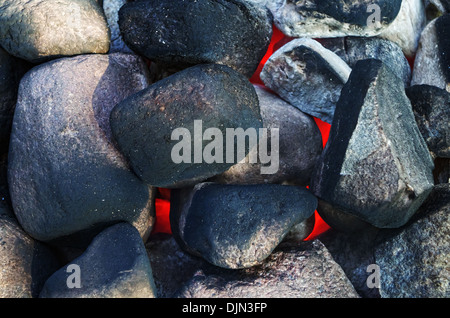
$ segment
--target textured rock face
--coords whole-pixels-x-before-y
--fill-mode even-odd
[[[156,292],[150,263],[142,240],[136,229],[128,223],[120,223],[106,229],[96,236],[85,252],[66,266],[55,272],[45,283],[39,297],[44,298],[156,298]],[[79,283],[78,287],[69,286],[68,282],[75,285]],[[79,273],[79,281],[77,281],[76,273]]]
[[[381,285],[380,292],[382,297],[391,298],[408,298],[412,297],[423,298],[450,298],[450,274],[448,264],[448,257],[450,253],[450,189],[449,184],[443,184],[436,187],[418,212],[416,217],[400,231],[386,233],[387,240],[378,246],[375,252],[376,263],[381,267],[380,281]]]
[[[241,74],[226,66],[215,64],[194,66],[166,78],[131,96],[116,106],[111,115],[112,132],[120,150],[130,162],[133,169],[140,178],[150,185],[166,188],[174,188],[192,185],[223,172],[242,159],[229,162],[226,155],[230,147],[237,148],[237,138],[230,144],[226,145],[227,129],[247,128],[260,129],[262,125],[258,99],[255,90],[248,80]],[[205,160],[204,152],[210,144],[212,137],[207,140],[202,136],[209,128],[219,130],[222,140],[216,135],[217,151],[215,157]],[[250,152],[247,146],[243,157]],[[181,136],[173,136],[179,131]],[[183,144],[187,145],[181,150]]]
[[[328,224],[338,227],[344,217],[366,222],[381,228],[392,228],[404,225],[418,209],[433,188],[433,162],[415,121],[411,105],[405,94],[403,85],[393,73],[378,60],[366,60],[358,62],[342,92],[336,111],[327,145],[317,166],[312,187],[313,192],[319,199],[319,212]]]
[[[283,239],[293,226],[302,222],[312,215],[317,205],[317,200],[308,190],[302,187],[277,185],[273,184],[253,185],[221,185],[209,183],[197,184],[192,191],[175,194],[179,195],[171,205],[171,226],[181,246],[195,255],[199,255],[212,264],[226,268],[246,268],[257,264],[263,261]]]
[[[59,266],[55,256],[48,248],[41,243],[34,240],[23,231],[17,222],[12,216],[12,211],[6,210],[8,209],[0,205],[0,298],[26,298],[37,297],[45,281]]]
[[[202,63],[217,63],[229,66],[250,78],[253,74],[267,50],[272,35],[272,23],[270,14],[267,9],[242,0],[185,0],[179,1],[163,0],[150,0],[124,4],[119,13],[119,24],[124,40],[130,48],[154,61],[179,68]]]
[[[262,71],[260,76],[265,85],[274,91],[282,98],[305,113],[317,117],[326,122],[331,123],[334,113],[336,103],[339,98],[341,89],[348,79],[351,69],[344,61],[331,51],[326,49],[319,43],[312,39],[302,38],[291,41],[275,52],[269,59]]]
[[[321,44],[326,48],[330,50],[336,54],[352,68],[355,66],[358,61],[366,59],[376,59],[380,60],[396,74],[402,80],[407,88],[410,84],[411,78],[411,68],[401,48],[395,43],[385,39],[381,39],[376,37],[372,38],[356,37],[347,37],[345,38],[338,38],[322,39]]]
[[[406,56],[410,57],[414,57],[418,47],[421,32],[426,25],[426,15],[423,0],[402,0],[401,8],[398,15],[391,25],[388,26],[380,35],[380,37],[394,42],[401,47]]]
[[[83,231],[82,239],[99,230],[96,226],[105,223],[121,221],[128,221],[136,226],[143,236],[147,236],[153,221],[153,189],[142,183],[130,170],[126,162],[110,141],[109,117],[111,110],[118,102],[148,85],[146,70],[141,60],[133,55],[114,54],[109,56],[103,55],[90,55],[59,59],[34,68],[22,79],[13,125],[9,157],[8,179],[13,207],[19,221],[27,233],[39,240],[48,241]]]
[[[184,286],[176,296],[180,298],[359,298],[359,296],[338,264],[336,264],[329,252],[319,240],[292,245],[282,244],[260,265],[247,269],[230,271],[214,268],[205,268],[194,275],[189,283]]]
[[[177,243],[172,235],[158,235],[158,237],[155,235],[150,238],[146,244],[147,253],[150,261],[158,297],[161,298],[172,298],[179,289],[187,283],[198,270],[202,266],[207,262],[202,259],[194,256],[183,251]]]
[[[95,0],[53,0],[49,1],[43,0],[19,0],[15,1],[3,0],[0,3],[1,10],[0,15],[0,23],[2,27],[0,31],[0,45],[11,54],[32,62],[40,62],[46,59],[62,56],[91,53],[108,53],[110,39],[109,30],[102,9]]]
[[[274,1],[268,1],[266,5],[269,7],[274,17],[274,23],[284,34],[294,37],[305,37],[318,38],[352,36],[374,36],[379,34],[389,26],[397,16],[400,11],[402,0],[387,1],[357,0],[340,0],[331,2],[326,0],[301,1],[295,0],[276,0]]]
[[[278,169],[276,173],[272,174],[261,174],[261,162],[253,164],[248,161],[237,164],[218,176],[211,180],[218,183],[237,184],[276,183],[288,182],[292,184],[308,186],[313,169],[322,151],[322,139],[320,131],[312,117],[305,114],[296,108],[265,89],[258,86],[255,86],[259,101],[263,127],[268,129],[271,135],[267,142],[271,147],[271,155],[274,160],[275,152],[273,133],[274,129],[278,129],[279,138],[278,153]],[[256,151],[255,147],[252,151]]]
[[[446,158],[450,158],[450,128],[449,124],[450,118],[450,93],[442,89],[433,86],[425,85],[419,85],[406,88],[406,93],[411,102],[418,127],[427,144],[428,148],[434,157]]]
[[[411,85],[420,85],[425,84],[435,86],[450,92],[450,56],[448,53],[450,49],[450,14],[447,14],[430,22],[421,34],[420,47],[417,53],[412,78]]]

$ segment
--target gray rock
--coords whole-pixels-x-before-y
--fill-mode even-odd
[[[41,62],[47,59],[64,56],[91,53],[105,53],[109,51],[110,34],[102,9],[95,0],[63,0],[55,1],[33,0],[0,0],[0,23],[2,27],[0,31],[0,45],[11,54],[32,62]]]
[[[450,50],[450,14],[446,14],[430,22],[421,34],[420,45],[416,56],[411,84],[412,85],[420,85],[425,84],[445,89],[450,93],[450,56],[448,53]]]
[[[110,48],[109,53],[119,52],[128,53],[132,53],[132,51],[125,43],[122,38],[118,22],[119,17],[118,13],[121,7],[129,1],[127,0],[105,0],[103,3],[103,8],[108,25],[111,33]]]
[[[269,59],[261,72],[260,77],[264,84],[275,92],[282,98],[305,113],[317,117],[326,122],[331,123],[334,113],[336,102],[338,101],[341,89],[348,79],[351,69],[341,58],[331,51],[326,49],[318,42],[312,39],[302,38],[291,41],[276,51]]]
[[[220,183],[233,184],[278,183],[287,182],[298,185],[309,185],[310,178],[315,165],[323,149],[321,133],[315,122],[312,118],[270,92],[260,86],[255,86],[259,101],[263,127],[268,129],[271,134],[267,141],[267,145],[271,147],[272,165],[275,166],[275,160],[278,160],[278,170],[272,174],[261,174],[261,164],[260,160],[256,163],[250,163],[249,154],[242,162],[235,165],[223,173],[213,178],[211,181]],[[274,148],[273,129],[279,129],[279,142],[278,149]],[[256,147],[251,150],[256,153]]]
[[[146,248],[151,265],[158,298],[172,298],[178,290],[184,286],[191,278],[198,269],[206,263],[203,259],[191,255],[183,251],[171,235],[157,235],[156,238],[153,234],[146,243]]]
[[[17,95],[19,84],[21,78],[29,68],[29,64],[10,55],[0,47],[0,153],[4,153],[8,151],[8,148],[14,111],[17,99]]]
[[[349,80],[343,88],[332,125],[328,142],[316,169],[311,188],[313,192],[319,199],[318,212],[331,227],[348,229],[349,225],[355,221],[358,227],[367,223],[380,228],[393,228],[402,226],[411,218],[430,193],[433,186],[433,162],[415,121],[411,105],[405,93],[403,84],[380,60],[365,60],[357,63],[353,70]]]
[[[426,15],[423,0],[403,0],[401,6],[400,12],[392,23],[380,35],[380,37],[391,41],[399,45],[407,57],[414,57],[418,48],[421,33],[426,25]]]
[[[87,249],[82,255],[57,271],[47,280],[39,296],[41,298],[155,298],[156,294],[151,267],[143,241],[135,228],[127,223],[119,223],[106,229],[96,236]],[[79,286],[71,286],[67,283],[77,284],[76,274],[79,273]]]
[[[226,129],[243,129],[254,128],[257,132],[262,126],[258,100],[255,90],[248,80],[241,74],[226,66],[215,64],[205,64],[191,67],[166,78],[131,96],[116,106],[111,114],[111,128],[118,146],[121,151],[129,161],[135,172],[142,180],[151,185],[166,188],[176,188],[193,185],[225,171],[248,154],[250,149],[246,148],[241,158],[230,161],[226,159],[226,154],[239,146],[236,137],[233,144],[226,145]],[[208,128],[219,129],[220,133],[214,143],[204,138],[203,134]],[[206,160],[207,145],[215,145],[216,153]]]
[[[414,114],[420,131],[428,146],[428,148],[434,157],[450,158],[450,93],[443,89],[427,85],[417,85],[406,89],[406,93],[412,104]]]
[[[8,173],[8,179],[13,207],[19,221],[27,233],[38,240],[49,241],[80,233],[71,243],[92,238],[105,223],[127,221],[136,226],[144,237],[148,235],[154,220],[154,190],[141,182],[130,170],[124,158],[113,145],[110,139],[109,116],[112,108],[124,98],[148,86],[145,64],[136,56],[117,53],[112,55],[87,55],[60,59],[37,66],[25,75],[21,82],[11,138]]]
[[[326,48],[337,54],[338,56],[352,68],[355,66],[358,61],[366,59],[376,59],[380,60],[396,74],[405,83],[405,87],[409,86],[411,79],[411,69],[407,59],[398,45],[388,40],[382,39],[375,37],[371,38],[357,37],[348,37],[344,38],[338,38],[322,39],[321,44]]]
[[[209,262],[217,266],[234,269],[251,267],[262,262],[284,238],[291,228],[312,216],[317,205],[317,200],[307,189],[302,187],[271,184],[249,185],[222,185],[210,183],[197,184],[192,190],[186,189],[173,193],[171,199],[171,228],[180,246],[194,255],[201,256]]]
[[[271,39],[272,31],[272,18],[268,9],[240,0],[183,0],[179,1],[165,0],[151,0],[129,3],[124,5],[119,12],[119,23],[123,38],[130,48],[153,61],[180,68],[203,63],[215,63],[229,66],[250,78],[256,70],[267,50]]]
[[[450,184],[443,184],[435,187],[432,193],[420,209],[415,218],[399,231],[389,232],[385,234],[386,241],[378,246],[375,251],[376,262],[380,267],[380,292],[382,297],[389,298],[450,298],[450,275],[448,262],[450,254]]]
[[[276,0],[272,1],[268,1],[267,5],[274,17],[274,24],[285,34],[292,37],[304,37],[319,38],[353,36],[374,36],[379,34],[383,31],[392,23],[399,13],[402,1],[400,0],[384,1],[362,0],[341,0],[332,2],[325,0],[299,1],[298,0]],[[376,10],[373,5],[377,6]]]
[[[332,229],[321,235],[318,238],[325,246],[336,262],[341,267],[359,295],[364,298],[380,298],[379,288],[367,284],[368,280],[371,281],[370,276],[373,272],[369,266],[375,263],[374,251],[377,243],[377,235],[380,230],[375,228],[371,228],[357,233],[344,233]]]
[[[33,239],[23,231],[15,219],[11,215],[13,213],[1,205],[0,210],[0,298],[28,298],[37,297],[47,278],[60,266],[55,256],[47,246]]]
[[[329,252],[319,240],[292,245],[281,244],[261,265],[246,269],[229,271],[218,268],[205,268],[197,272],[190,281],[176,296],[180,298],[360,298],[340,266],[336,264]]]

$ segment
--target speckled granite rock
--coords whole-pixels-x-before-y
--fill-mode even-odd
[[[2,27],[0,31],[0,45],[8,52],[13,55],[32,62],[41,62],[48,59],[63,56],[92,53],[107,53],[110,45],[110,35],[107,23],[101,7],[95,0],[60,0],[56,1],[34,0],[0,0],[0,23]]]
[[[213,267],[205,268],[197,272],[192,278],[179,292],[176,296],[180,298],[359,298],[358,294],[353,287],[340,266],[336,264],[329,252],[319,240],[292,245],[283,245],[278,248],[260,265],[248,269],[229,271]]]

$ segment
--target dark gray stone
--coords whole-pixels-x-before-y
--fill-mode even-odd
[[[446,158],[436,158],[435,161],[435,168],[433,172],[435,182],[436,186],[437,184],[446,183],[450,183],[450,159]]]
[[[411,79],[411,69],[407,59],[398,45],[388,40],[375,37],[371,38],[357,37],[348,37],[344,38],[337,38],[323,39],[319,42],[325,47],[335,53],[352,68],[355,66],[358,61],[366,59],[376,59],[380,60],[396,74],[405,83],[405,87],[409,86]]]
[[[137,230],[131,225],[127,223],[120,223],[106,229],[96,236],[85,252],[79,257],[57,271],[47,280],[39,296],[41,298],[155,298],[156,294],[151,267],[144,244]],[[69,265],[75,265],[79,267],[80,281],[80,287],[69,288],[67,281],[72,283],[77,282],[75,278],[70,276],[78,273]]]
[[[17,94],[20,80],[25,73],[30,67],[27,63],[10,55],[0,47],[0,153],[4,153],[8,151],[9,142],[14,111],[17,100]]]
[[[316,169],[311,188],[313,192],[319,199],[318,212],[333,229],[339,223],[348,228],[346,223],[355,221],[357,227],[363,226],[366,222],[380,228],[393,228],[402,226],[411,218],[430,193],[433,186],[433,161],[417,126],[410,102],[406,96],[403,83],[379,60],[366,60],[356,63],[349,80],[343,88],[332,125],[328,142]]]
[[[146,248],[151,265],[156,288],[157,292],[158,298],[172,298],[178,290],[187,283],[198,269],[206,263],[203,259],[194,256],[183,251],[174,239],[172,235],[167,235],[157,234],[150,237],[146,244]]]
[[[119,11],[119,24],[124,40],[130,48],[153,61],[180,68],[202,63],[215,63],[229,66],[250,78],[256,70],[259,63],[266,53],[272,34],[272,21],[269,11],[262,7],[240,0],[182,0],[178,1],[166,0],[148,0],[125,4]]]
[[[389,26],[399,14],[402,0],[380,0],[376,1],[370,0],[338,0],[334,1],[322,0],[303,1],[297,0],[275,0],[266,2],[274,17],[274,24],[285,34],[292,37],[305,37],[318,38],[352,36],[374,36],[379,34]],[[372,5],[378,5],[380,15],[378,23],[373,23],[376,11],[369,6]]]
[[[357,233],[344,233],[332,229],[319,236],[319,240],[324,244],[335,261],[341,267],[359,295],[364,298],[380,298],[379,288],[367,284],[368,280],[371,282],[370,276],[373,272],[369,266],[375,263],[374,249],[377,243],[377,235],[380,230],[375,228],[371,228]]]
[[[428,146],[428,148],[434,157],[450,158],[450,93],[443,89],[428,85],[417,85],[406,89],[406,93],[412,104],[414,114],[420,131]]]
[[[71,240],[71,245],[82,239],[84,244],[106,224],[112,222],[127,221],[136,226],[144,237],[148,235],[154,220],[154,190],[141,182],[130,170],[124,158],[113,145],[110,139],[109,116],[112,108],[124,98],[148,86],[145,64],[137,56],[116,53],[112,55],[88,55],[60,59],[37,66],[25,75],[21,82],[11,138],[8,172],[8,179],[13,207],[19,221],[27,233],[38,240],[47,241],[58,239],[82,231],[78,238]]]
[[[131,96],[116,106],[111,114],[111,128],[118,146],[130,163],[137,175],[148,184],[165,188],[176,188],[193,185],[225,171],[241,159],[228,163],[226,159],[226,153],[231,150],[226,147],[226,128],[235,129],[262,128],[262,123],[257,95],[254,88],[243,75],[226,66],[215,64],[205,64],[191,67],[166,78]],[[223,156],[218,153],[211,163],[206,162],[202,156],[197,164],[195,153],[202,155],[204,150],[212,141],[203,140],[203,132],[211,127],[221,130],[223,143],[218,140]],[[172,153],[183,154],[186,149],[186,156],[180,163],[172,157]],[[172,137],[176,129],[187,129],[189,133],[181,136]],[[190,156],[185,147],[185,149],[176,151],[177,147],[184,142],[191,146]],[[195,127],[202,128],[201,135],[196,133]],[[196,152],[196,142],[203,147]],[[236,137],[232,146],[236,149],[237,142]],[[195,125],[195,121],[201,121],[201,126]],[[247,145],[244,156],[250,152]]]
[[[12,215],[12,212],[2,205],[0,207],[0,266],[1,270],[0,277],[0,298],[30,298],[38,296],[47,278],[60,266],[55,256],[47,246],[33,239],[24,232]]]
[[[318,240],[292,245],[282,244],[260,265],[251,268],[239,270],[227,270],[214,267],[205,267],[198,271],[186,285],[179,292],[176,296],[180,298],[360,298],[341,268],[335,261],[323,244]]]
[[[91,53],[105,53],[109,51],[110,39],[108,26],[102,9],[95,0],[62,0],[56,1],[34,0],[0,0],[0,23],[2,27],[0,31],[0,45],[11,54],[32,62],[41,62],[47,59],[64,56]]]
[[[340,57],[325,48],[318,42],[312,39],[302,38],[291,41],[276,51],[269,59],[261,72],[260,77],[266,86],[274,91],[282,98],[305,113],[321,119],[326,122],[331,123],[334,114],[335,106],[343,86],[347,82],[351,69]]]
[[[292,227],[304,221],[314,214],[317,204],[317,200],[307,189],[302,187],[271,184],[249,185],[222,185],[210,183],[197,184],[192,190],[180,190],[172,194],[171,203],[171,228],[180,246],[189,252],[202,257],[209,262],[217,266],[234,269],[250,267],[262,262],[285,237]]]
[[[420,41],[420,46],[416,56],[411,84],[412,85],[420,85],[425,84],[438,87],[447,90],[450,94],[450,56],[448,53],[450,50],[450,14],[446,14],[429,23],[422,33]]]
[[[307,115],[262,87],[255,86],[259,101],[263,127],[268,129],[270,136],[267,143],[271,148],[272,166],[275,166],[275,156],[277,156],[278,164],[278,170],[272,174],[261,174],[261,162],[255,163],[249,163],[249,154],[246,158],[247,162],[242,162],[233,166],[222,174],[213,178],[211,181],[220,183],[233,184],[278,183],[288,182],[289,184],[302,185],[304,186],[309,185],[310,178],[315,165],[323,149],[322,139],[320,131],[313,118]],[[278,152],[274,147],[273,132],[274,128],[279,130],[279,141]],[[258,149],[252,148],[254,152]]]
[[[450,298],[450,275],[448,261],[450,253],[450,184],[442,184],[435,187],[432,193],[413,219],[404,227],[397,231],[390,231],[384,234],[385,241],[376,248],[375,253],[376,262],[380,267],[380,292],[382,297],[389,298]]]

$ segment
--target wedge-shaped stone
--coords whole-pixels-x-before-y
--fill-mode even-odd
[[[316,169],[312,187],[313,192],[319,199],[318,211],[332,227],[341,225],[345,228],[353,219],[368,223],[381,228],[393,228],[401,226],[407,222],[427,197],[433,186],[432,172],[434,165],[426,144],[417,126],[410,102],[405,93],[403,83],[380,60],[365,60],[357,63],[347,83],[344,87],[337,106],[328,142]]]

